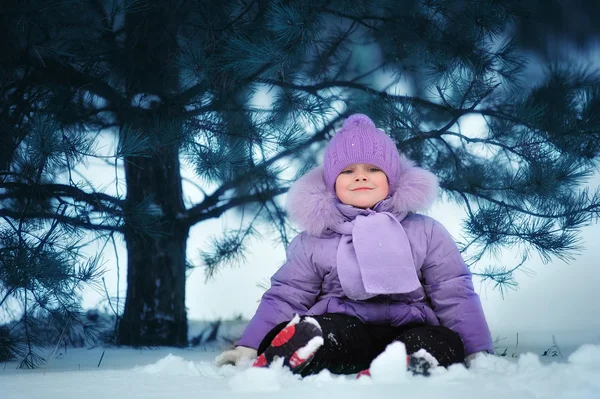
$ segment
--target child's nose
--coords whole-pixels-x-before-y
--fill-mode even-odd
[[[367,181],[367,176],[363,174],[360,174],[355,177],[355,181]]]

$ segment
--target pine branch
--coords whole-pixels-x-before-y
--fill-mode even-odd
[[[269,203],[273,206],[274,212],[271,211],[268,206],[265,207],[270,217],[270,222],[275,225],[280,237],[281,241],[286,249],[289,243],[289,239],[287,234],[286,223],[286,214],[284,210],[272,199]]]
[[[123,226],[115,226],[98,224],[94,224],[85,220],[80,219],[73,217],[65,216],[50,212],[28,212],[24,213],[18,212],[8,209],[0,209],[0,217],[6,217],[21,221],[38,219],[43,220],[57,220],[62,223],[67,224],[71,226],[78,227],[95,231],[107,231],[124,232]]]
[[[6,293],[0,302],[0,309],[4,303],[8,298],[14,291],[14,288],[12,287],[10,287],[7,291]]]
[[[244,176],[239,176],[238,178],[224,183],[210,195],[205,197],[202,202],[192,207],[186,211],[184,215],[180,215],[180,219],[185,225],[189,227],[201,221],[211,218],[220,216],[223,212],[208,211],[215,208],[220,199],[227,191],[236,187],[248,179]],[[319,132],[314,134],[309,141],[308,139],[300,145],[282,151],[268,160],[256,166],[256,170],[261,170],[288,156],[295,154],[300,150],[306,148],[315,143],[324,140],[326,132],[330,130],[345,115],[340,115],[329,123]],[[249,169],[245,175],[252,175],[254,171]]]
[[[258,235],[253,226],[264,207],[264,203],[258,210],[249,225],[243,230],[243,215],[240,219],[240,228],[236,231],[227,232],[222,236],[211,240],[211,247],[209,251],[201,251],[200,255],[205,266],[206,282],[215,275],[218,268],[224,264],[234,265],[239,263],[245,261],[245,252],[247,249],[244,244],[247,238],[252,235]]]
[[[471,114],[479,114],[483,116],[488,116],[512,122],[529,128],[535,131],[537,128],[514,116],[497,110],[485,108],[476,108],[458,109],[444,104],[440,104],[415,96],[396,95],[374,89],[365,84],[349,81],[339,81],[335,80],[327,81],[311,85],[308,84],[304,85],[268,78],[256,78],[257,82],[279,87],[303,91],[317,96],[319,90],[343,88],[355,89],[377,97],[383,100],[387,100],[403,104],[417,106],[421,106],[441,113],[445,113],[451,117],[458,118]]]
[[[9,199],[26,198],[32,196],[41,199],[45,199],[61,197],[68,197],[78,201],[82,201],[102,211],[115,211],[105,207],[104,201],[114,205],[122,209],[124,207],[125,201],[114,197],[105,193],[98,192],[88,193],[74,186],[61,184],[38,184],[33,186],[29,184],[13,182],[0,182],[0,189],[10,190],[0,195],[0,200]]]
[[[525,158],[526,154],[517,150],[525,145],[521,144],[511,146],[495,140],[493,139],[487,139],[473,138],[457,132],[446,130],[437,134],[435,133],[424,133],[425,139],[429,138],[433,138],[440,135],[447,135],[456,137],[468,143],[474,143],[497,147],[501,148],[516,155],[521,158]],[[542,142],[536,142],[535,145],[545,144],[549,142],[544,141]],[[529,142],[528,146],[532,144]]]
[[[386,21],[391,21],[391,19],[380,17],[361,15],[360,17],[356,17],[333,9],[324,8],[323,11],[324,13],[329,14],[347,19],[355,23],[363,26],[370,31],[377,32],[381,34],[383,33],[380,29],[376,28],[376,26],[368,24],[365,20]]]
[[[209,199],[213,200],[217,197],[210,196],[204,201],[187,211],[184,220],[185,226],[191,226],[197,223],[210,219],[219,217],[228,210],[232,209],[239,206],[257,202],[263,201],[265,197],[274,197],[282,194],[288,191],[289,187],[281,187],[279,188],[263,191],[250,195],[236,197],[229,200],[223,205],[219,206],[208,206],[207,202]]]
[[[230,22],[225,26],[219,29],[224,31],[230,29],[239,21],[249,12],[253,5],[257,3],[257,0],[251,0],[246,6],[242,12],[238,15]]]
[[[456,124],[461,117],[470,111],[474,111],[479,104],[497,88],[501,84],[497,84],[491,87],[476,101],[468,108],[464,109],[462,108],[472,88],[476,81],[472,81],[468,89],[465,93],[462,100],[459,108],[455,110],[454,115],[450,121],[445,124],[447,125],[428,133],[441,133],[446,131]]]
[[[595,213],[600,211],[600,203],[593,203],[585,207],[573,210],[569,212],[553,214],[549,213],[546,214],[542,213],[538,213],[532,210],[512,204],[506,202],[502,200],[498,200],[488,195],[486,195],[480,192],[449,190],[468,194],[478,198],[480,198],[497,205],[534,217],[546,219],[556,219],[564,217],[567,217],[583,213]]]
[[[126,99],[122,97],[119,92],[101,79],[89,75],[65,63],[60,63],[53,59],[46,58],[39,61],[43,64],[32,73],[38,82],[51,82],[55,84],[67,86],[78,90],[83,89],[107,100],[112,107],[121,108],[127,104]]]

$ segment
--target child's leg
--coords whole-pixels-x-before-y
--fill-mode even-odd
[[[443,326],[431,326],[426,325],[422,326],[414,327],[405,330],[400,333],[395,340],[403,342],[406,346],[407,354],[412,354],[416,352],[420,349],[424,349],[434,357],[436,358],[440,365],[446,367],[454,363],[463,363],[465,357],[464,346],[461,339],[457,333]]]
[[[299,373],[306,367],[323,344],[323,334],[320,326],[314,318],[310,317],[300,318],[297,314],[292,320],[285,325],[281,324],[275,328],[264,338],[257,351],[259,355],[252,365],[255,367],[267,367],[278,358],[283,360],[283,365],[288,367],[295,373]]]
[[[390,327],[366,325],[354,317],[341,314],[326,314],[312,317],[320,324],[323,334],[324,344],[319,348],[310,362],[301,372],[303,376],[314,374],[326,369],[336,374],[353,374],[368,368],[372,360],[383,351],[388,344],[393,341],[395,329]],[[280,324],[268,333],[258,348],[258,355],[264,352],[271,343],[276,335],[288,324],[286,322]]]
[[[393,339],[393,328],[386,326],[376,326],[363,324],[358,318],[341,314],[327,314],[314,317],[322,325],[324,344],[315,356],[313,360],[302,375],[315,374],[326,368],[334,374],[354,374],[368,368],[373,359],[377,357]]]

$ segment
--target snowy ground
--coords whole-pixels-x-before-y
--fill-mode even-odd
[[[182,398],[282,398],[290,399],[303,398],[317,399],[324,398],[416,398],[477,399],[565,398],[600,399],[600,342],[595,334],[590,343],[577,348],[564,344],[561,349],[562,356],[541,356],[540,348],[548,348],[552,343],[545,334],[533,340],[532,335],[521,334],[519,345],[507,338],[504,342],[509,346],[507,356],[490,356],[476,360],[470,370],[458,365],[445,369],[436,369],[431,377],[414,377],[403,371],[401,366],[402,352],[398,347],[389,348],[372,370],[373,376],[356,380],[354,376],[334,376],[327,372],[301,379],[278,366],[267,369],[225,366],[221,368],[213,366],[212,361],[219,350],[206,347],[182,349],[164,348],[139,350],[127,348],[60,349],[50,360],[46,367],[35,370],[16,370],[16,362],[0,364],[0,397],[9,399],[50,397],[94,399],[104,398],[117,399],[173,397]],[[539,343],[538,348],[529,344]],[[544,339],[551,343],[547,346]]]

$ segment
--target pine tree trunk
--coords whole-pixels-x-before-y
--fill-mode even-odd
[[[182,346],[187,345],[187,322],[185,304],[186,243],[189,230],[177,221],[176,213],[184,211],[179,160],[176,150],[164,150],[150,158],[134,157],[126,159],[125,166],[128,191],[127,200],[128,204],[137,204],[149,195],[162,214],[162,235],[157,238],[144,235],[128,228],[125,235],[128,258],[127,295],[123,317],[119,326],[119,344],[138,346],[154,346],[159,345]]]
[[[177,0],[147,0],[138,11],[127,14],[125,20],[125,48],[124,55],[127,59],[126,82],[128,98],[143,98],[147,95],[155,96],[154,104],[144,110],[130,109],[118,115],[121,126],[128,126],[149,136],[160,148],[154,148],[152,157],[127,157],[124,162],[127,184],[127,202],[130,207],[151,197],[162,213],[162,230],[163,236],[156,238],[128,229],[125,234],[128,259],[127,295],[124,312],[119,328],[119,343],[125,345],[168,345],[181,346],[187,344],[187,325],[185,303],[185,264],[186,244],[189,228],[178,223],[177,214],[184,212],[178,149],[178,143],[162,141],[166,132],[152,128],[154,122],[179,121],[177,113],[182,110],[164,100],[179,90],[179,73],[173,60],[178,50],[177,35],[180,14],[172,11],[178,6]],[[161,129],[175,129],[175,125],[169,122]]]

